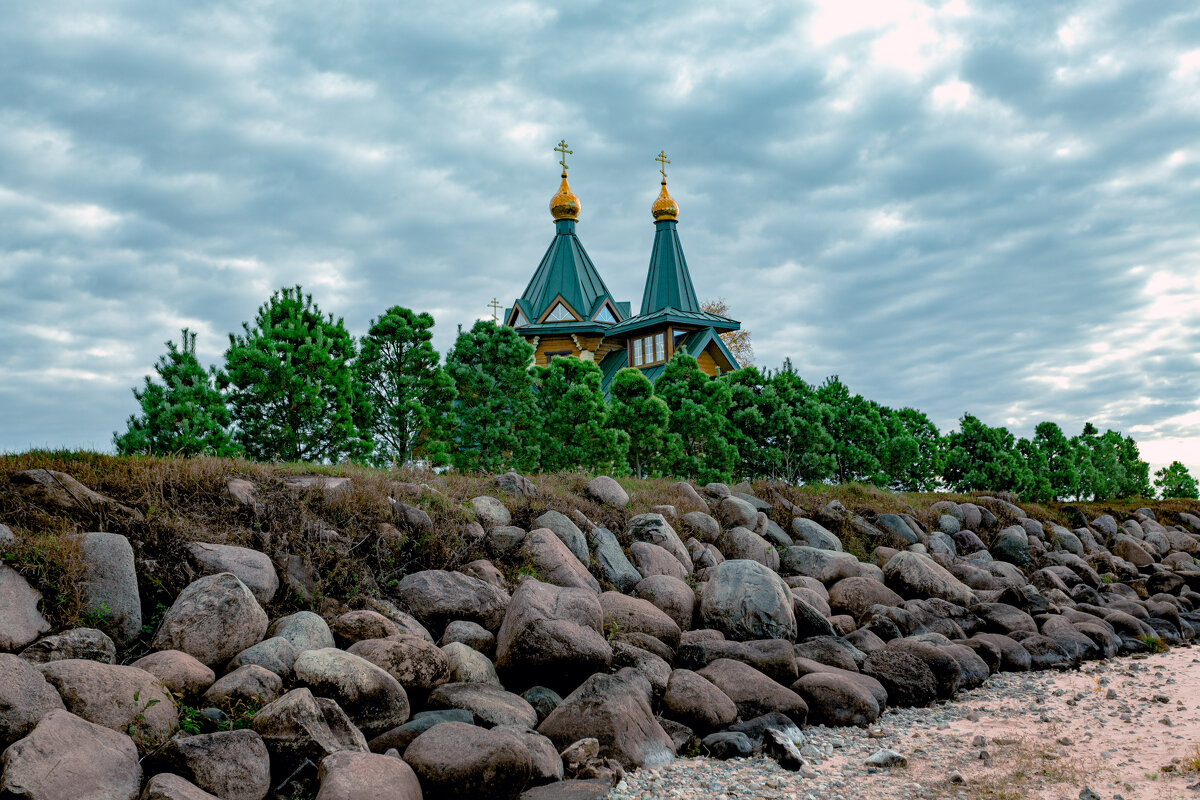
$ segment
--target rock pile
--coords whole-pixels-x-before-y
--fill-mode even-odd
[[[90,572],[85,595],[109,610],[100,626],[48,633],[37,593],[16,570],[0,567],[0,792],[27,798],[261,798],[315,792],[317,798],[600,797],[630,769],[667,764],[681,754],[703,753],[722,758],[765,753],[790,770],[803,770],[803,725],[869,725],[889,706],[923,706],[979,685],[994,672],[1075,668],[1080,662],[1193,639],[1200,624],[1200,519],[1186,515],[1168,527],[1146,508],[1123,521],[1104,515],[1069,530],[1000,498],[936,503],[921,516],[882,514],[868,521],[835,502],[810,511],[757,497],[748,485],[678,486],[678,504],[631,517],[619,535],[591,524],[576,508],[546,512],[527,530],[513,525],[518,509],[490,496],[470,502],[482,550],[526,565],[515,586],[488,560],[408,574],[370,607],[323,617],[308,610],[271,619],[266,610],[290,564],[248,548],[196,543],[187,553],[199,577],[175,597],[152,638],[152,653],[128,665],[114,662],[142,620],[133,551],[119,534],[87,534],[80,544]],[[617,482],[602,477],[584,490],[591,501],[624,508],[631,499]],[[852,531],[875,545],[869,563],[847,553],[831,529]],[[538,491],[532,480],[502,476],[520,498]],[[395,512],[420,521],[421,510],[406,506]],[[45,494],[47,483],[30,478],[25,482]]]

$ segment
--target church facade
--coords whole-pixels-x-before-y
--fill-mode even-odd
[[[677,231],[679,207],[667,190],[665,153],[658,154],[662,173],[661,190],[651,209],[655,232],[641,305],[636,315],[628,301],[616,301],[575,233],[581,206],[567,181],[566,142],[560,142],[561,185],[549,204],[555,227],[555,236],[521,296],[505,312],[503,322],[524,337],[535,349],[535,363],[544,366],[555,357],[574,357],[596,362],[600,366],[605,394],[617,373],[626,366],[642,370],[653,383],[676,352],[684,348],[710,377],[738,369],[739,364],[719,334],[741,328],[738,321],[702,310],[697,298]]]

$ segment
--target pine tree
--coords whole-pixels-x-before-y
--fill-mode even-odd
[[[1004,427],[991,428],[969,413],[960,420],[960,429],[945,436],[945,458],[942,476],[954,491],[965,492],[977,490],[998,491],[1017,491],[1023,482],[1028,483],[1024,461],[1017,449],[1015,437]]]
[[[220,393],[215,387],[212,373],[201,366],[195,354],[196,335],[185,328],[181,333],[181,341],[178,347],[171,341],[166,342],[167,351],[154,366],[161,383],[156,383],[147,375],[143,390],[133,389],[133,394],[141,406],[142,416],[130,415],[125,434],[114,433],[114,444],[119,454],[146,454],[190,456],[204,454],[226,457],[238,455],[240,451],[228,432],[230,414]]]
[[[1178,461],[1173,461],[1169,466],[1156,470],[1154,485],[1158,488],[1163,499],[1200,499],[1200,488],[1185,465]]]
[[[540,460],[538,441],[539,417],[530,369],[534,351],[525,340],[511,328],[497,325],[489,320],[479,320],[468,333],[461,333],[446,359],[446,371],[454,382],[457,397],[454,428],[451,437],[451,462],[458,470],[498,472],[513,468],[523,471],[536,470]]]
[[[731,397],[728,385],[722,381],[711,379],[701,371],[695,358],[680,350],[669,362],[655,385],[655,393],[665,401],[671,412],[669,430],[673,440],[670,447],[676,450],[668,471],[675,476],[694,479],[702,483],[729,480],[738,463],[738,450],[731,440],[734,435],[728,419]]]
[[[832,441],[822,424],[820,406],[810,390],[787,361],[783,370],[768,376],[751,367],[721,376],[731,390],[730,418],[734,441],[741,457],[741,470],[743,475],[781,478],[790,482],[821,480],[829,475],[833,468]]]
[[[541,470],[546,472],[583,471],[594,473],[623,474],[627,471],[626,454],[629,442],[627,437],[607,424],[607,410],[601,384],[602,373],[596,364],[575,358],[553,358],[548,366],[537,370],[536,379],[538,386],[537,398],[541,421]]]
[[[438,354],[431,343],[434,318],[427,313],[417,314],[406,308],[394,305],[372,323],[362,342],[355,369],[369,399],[372,411],[371,427],[374,438],[374,449],[371,460],[378,465],[403,464],[415,457],[437,464],[446,464],[451,405],[454,398],[453,381],[440,364]]]
[[[852,395],[837,375],[829,377],[817,390],[817,397],[826,407],[824,425],[833,440],[836,463],[836,476],[839,483],[862,482],[885,486],[889,481],[881,460],[888,437],[888,433],[877,404],[858,395]]]
[[[611,400],[607,424],[628,438],[628,459],[636,475],[642,477],[662,475],[675,456],[668,446],[673,441],[668,437],[670,410],[662,398],[654,395],[653,385],[640,369],[624,368],[616,374],[610,388]]]
[[[263,461],[334,461],[365,456],[371,449],[369,405],[351,367],[357,352],[354,340],[341,321],[325,316],[299,286],[279,290],[258,310],[253,327],[244,322],[242,335],[231,334],[225,369],[220,378],[232,408],[239,442],[251,458]]]
[[[886,431],[887,440],[881,460],[881,469],[888,477],[888,484],[891,488],[908,492],[929,492],[936,488],[942,465],[941,436],[936,426],[924,413],[911,408],[895,409],[878,406]]]
[[[1036,426],[1033,442],[1045,459],[1051,499],[1060,500],[1076,497],[1079,489],[1080,478],[1076,452],[1061,429],[1056,423],[1045,421]]]

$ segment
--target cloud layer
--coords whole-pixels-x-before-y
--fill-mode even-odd
[[[558,185],[553,144],[564,136],[573,147],[571,184],[582,200],[581,238],[615,294],[638,305],[653,233],[648,209],[658,189],[654,153],[666,148],[685,250],[701,297],[721,297],[753,333],[759,364],[775,366],[788,355],[811,381],[837,372],[854,390],[888,405],[920,407],[947,429],[966,411],[1026,435],[1045,418],[1075,433],[1086,420],[1134,434],[1153,463],[1180,458],[1200,472],[1200,12],[1188,3],[1011,3],[830,0],[809,5],[510,4],[459,14],[395,3],[93,3],[15,4],[0,31],[0,361],[0,451],[42,446],[104,447],[136,407],[130,392],[183,325],[199,332],[200,355],[216,363],[233,331],[279,286],[301,283],[357,333],[390,304],[433,312],[444,352],[457,329],[520,293],[553,233],[546,205]]]

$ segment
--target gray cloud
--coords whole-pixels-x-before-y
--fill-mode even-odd
[[[194,7],[144,3],[16,4],[0,33],[0,342],[0,450],[52,445],[103,447],[135,406],[130,391],[184,324],[198,331],[201,356],[217,362],[232,332],[279,286],[300,283],[358,332],[391,303],[433,311],[443,352],[494,295],[507,302],[521,291],[552,234],[546,204],[558,181],[550,146],[564,136],[574,147],[572,184],[584,202],[579,234],[616,295],[638,303],[652,239],[648,208],[658,189],[652,154],[667,149],[685,249],[701,296],[723,296],[754,335],[759,363],[773,367],[788,355],[811,381],[837,372],[854,390],[887,404],[919,407],[948,429],[965,410],[1026,435],[1044,418],[1075,432],[1088,420],[1171,445],[1200,471],[1200,283],[1194,222],[1200,209],[1200,14],[1186,3],[861,3],[670,6],[639,3],[554,6],[518,3],[455,15],[407,4],[227,3]]]

